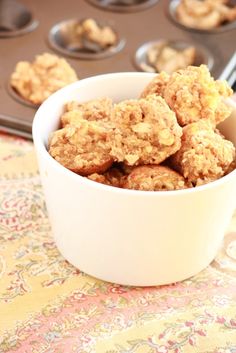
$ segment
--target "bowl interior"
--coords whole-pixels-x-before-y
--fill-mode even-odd
[[[115,102],[127,99],[138,98],[144,88],[156,74],[141,72],[127,72],[119,73],[106,74],[84,79],[71,84],[61,89],[50,96],[39,108],[36,113],[33,123],[33,138],[37,147],[41,149],[46,150],[50,133],[58,128],[60,117],[63,112],[65,103],[69,101],[75,100],[79,102],[105,97],[109,97]],[[218,126],[221,132],[230,140],[236,145],[236,103],[229,99],[226,101],[233,109],[231,116]]]

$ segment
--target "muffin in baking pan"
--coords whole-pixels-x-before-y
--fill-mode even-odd
[[[18,62],[10,78],[10,85],[15,91],[22,98],[27,102],[31,103],[36,106],[40,105],[41,103],[53,93],[59,89],[69,84],[78,80],[78,77],[75,71],[65,59],[49,53],[44,53],[39,56],[38,54],[32,62],[26,61],[22,61]]]

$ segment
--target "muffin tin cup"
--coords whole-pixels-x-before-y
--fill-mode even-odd
[[[156,4],[159,0],[116,0],[118,1],[112,0],[87,0],[88,2],[96,7],[100,8],[104,10],[118,12],[132,12],[141,11],[147,9],[152,6]]]
[[[97,52],[92,50],[88,48],[82,47],[74,31],[75,26],[81,22],[81,20],[75,19],[70,20],[66,20],[59,23],[52,27],[49,33],[48,37],[48,41],[51,48],[56,51],[66,56],[79,59],[94,60],[103,59],[111,56],[117,53],[123,49],[126,43],[125,39],[120,39],[116,31],[114,30],[117,36],[117,42],[116,44],[105,49]]]
[[[232,30],[236,28],[236,20],[235,20],[231,22],[227,23],[221,25],[216,28],[208,29],[203,29],[186,26],[185,24],[181,23],[176,14],[176,9],[179,4],[182,0],[171,0],[168,5],[166,10],[167,14],[167,15],[174,24],[185,30],[190,31],[201,33],[214,34],[221,33],[227,31]]]
[[[29,33],[33,31],[38,27],[39,21],[33,18],[31,18],[29,22],[24,26],[16,30],[3,30],[0,26],[0,38],[10,38],[15,37]]]
[[[29,8],[17,0],[2,0],[0,3],[0,38],[10,38],[22,35],[30,32],[34,30],[38,25],[38,21],[34,18],[33,14]]]
[[[204,64],[208,66],[209,70],[212,70],[214,65],[214,59],[212,55],[208,50],[208,49],[201,45],[181,40],[171,40],[159,39],[161,40],[151,41],[147,42],[141,45],[137,50],[134,57],[134,63],[138,70],[142,71],[151,72],[156,72],[155,68],[148,62],[147,55],[148,50],[157,44],[164,42],[174,49],[179,50],[183,50],[191,46],[195,47],[196,52],[196,56],[194,61],[192,65],[197,66]]]
[[[23,97],[11,86],[10,82],[7,82],[6,85],[6,89],[8,93],[14,100],[23,105],[31,108],[36,110],[37,109],[39,108],[40,104],[35,104],[31,102]]]

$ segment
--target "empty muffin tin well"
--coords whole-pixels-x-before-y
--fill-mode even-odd
[[[9,38],[14,37],[25,34],[34,30],[38,26],[38,22],[33,16],[29,9],[22,4],[14,0],[3,0],[0,4],[0,38]]]
[[[235,28],[236,28],[236,20],[235,20],[231,22],[226,22],[215,28],[209,29],[203,29],[187,26],[180,21],[176,13],[177,6],[180,4],[181,0],[171,0],[168,5],[167,8],[166,12],[168,16],[172,21],[173,22],[181,28],[186,30],[191,31],[206,33],[210,33],[214,34],[223,32],[231,30]],[[236,5],[235,2],[234,5]]]
[[[192,43],[186,41],[178,40],[169,40],[159,39],[161,40],[147,42],[140,46],[137,50],[134,59],[135,65],[140,71],[154,72],[156,71],[153,66],[149,63],[147,55],[148,51],[154,46],[158,44],[165,43],[170,47],[176,50],[183,50],[189,47],[194,47],[196,51],[196,55],[193,64],[194,66],[198,66],[204,64],[208,66],[209,70],[212,70],[214,63],[213,57],[209,51],[204,47],[198,44]]]
[[[60,53],[67,56],[75,58],[84,59],[89,59],[93,60],[102,59],[113,55],[122,50],[125,44],[125,40],[120,38],[118,34],[111,25],[110,27],[116,32],[117,40],[115,44],[106,48],[102,49],[96,44],[88,41],[82,45],[76,33],[76,27],[84,20],[73,19],[63,21],[57,24],[51,28],[48,38],[51,48]],[[109,24],[100,23],[97,20],[98,25],[105,26],[103,25],[109,26]]]
[[[95,6],[104,9],[102,10],[107,10],[117,12],[130,12],[141,11],[146,9],[154,5],[159,1],[157,0],[86,0],[90,3]]]

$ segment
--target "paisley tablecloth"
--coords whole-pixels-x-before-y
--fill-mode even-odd
[[[224,243],[216,258],[209,267],[194,277],[177,284],[150,288],[133,288],[106,283],[88,276],[73,267],[59,254],[52,237],[32,143],[23,139],[1,134],[0,139],[0,352],[31,353],[95,353],[227,353],[236,353],[236,214],[225,236]]]

